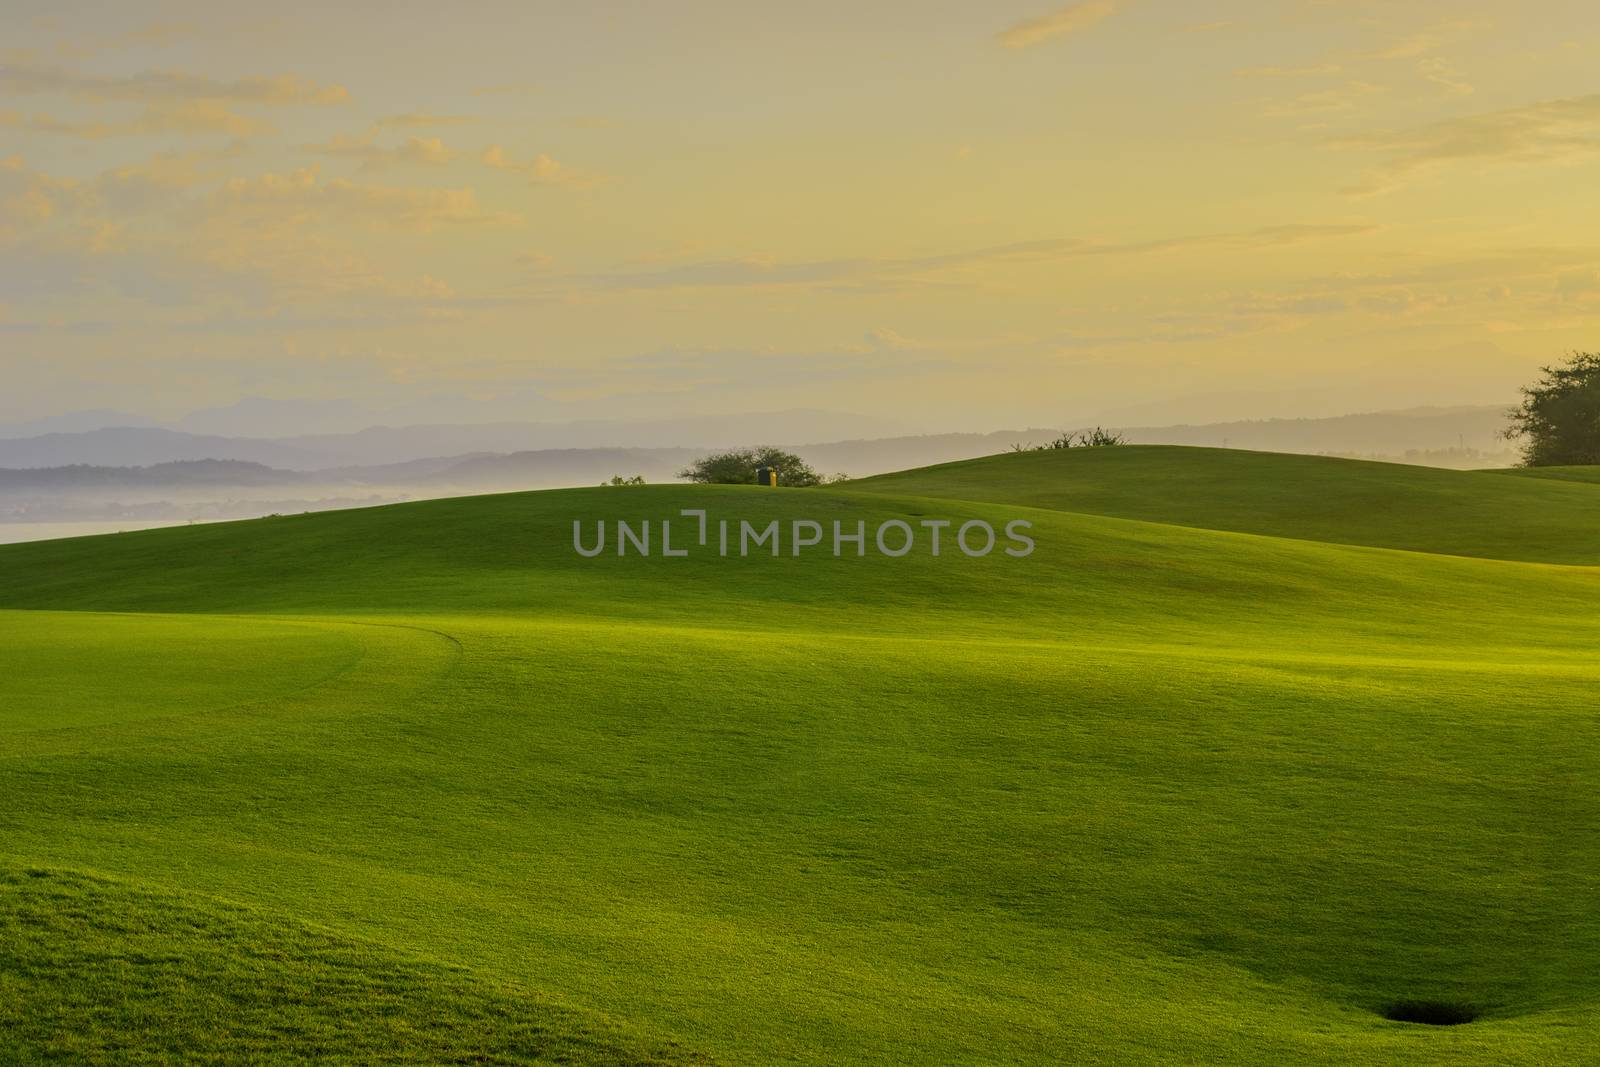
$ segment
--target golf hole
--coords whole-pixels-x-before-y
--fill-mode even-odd
[[[1469,1005],[1456,1002],[1408,999],[1393,1002],[1382,1009],[1381,1013],[1387,1020],[1435,1026],[1453,1026],[1472,1022],[1480,1015],[1479,1010]]]

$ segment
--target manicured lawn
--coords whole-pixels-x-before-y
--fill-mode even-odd
[[[1600,483],[1600,466],[1546,466],[1548,467],[1498,469],[1491,472],[1520,477],[1594,483]]]
[[[0,1025],[22,1053],[244,1060],[275,1047],[353,1062],[693,1062],[764,1063],[1579,1062],[1595,1047],[1600,986],[1600,732],[1592,709],[1600,681],[1600,570],[1564,565],[1600,551],[1583,485],[1204,449],[1006,456],[822,491],[660,487],[515,494],[0,548],[0,752]],[[695,507],[736,520],[1029,519],[1033,556],[779,557],[577,557],[571,521],[673,519]],[[1454,1028],[1390,1022],[1382,1010],[1406,998],[1467,1006],[1481,1017]],[[1323,512],[1296,517],[1310,471]]]
[[[1125,447],[1036,452],[959,462],[860,480],[850,484],[865,491],[910,493],[1021,504],[1086,513],[1331,542],[1495,558],[1583,564],[1600,563],[1600,494],[1570,482],[1596,479],[1592,468],[1549,468],[1529,479],[1527,470],[1468,472],[1321,457],[1172,446]]]

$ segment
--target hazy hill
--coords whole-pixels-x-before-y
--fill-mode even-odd
[[[483,424],[427,424],[371,427],[353,432],[265,437],[193,433],[169,428],[126,426],[15,436],[0,435],[0,467],[40,467],[85,464],[127,466],[209,458],[240,460],[299,470],[382,465],[473,453],[586,448],[704,448],[742,446],[754,442],[828,441],[848,437],[880,437],[900,429],[891,421],[842,413],[801,410],[728,416],[639,420],[594,420],[559,423],[507,422]]]
[[[83,464],[44,468],[0,469],[0,490],[30,490],[108,488],[171,488],[175,487],[288,485],[306,482],[308,476],[299,472],[276,469],[261,464],[232,460],[203,459],[162,463],[145,466],[108,467]]]
[[[861,430],[877,420],[819,412],[780,412],[721,418],[683,418],[633,422],[611,421],[374,427],[356,432],[268,438],[190,434],[166,428],[128,427],[0,439],[0,468],[48,467],[75,464],[125,466],[205,459],[237,460],[302,471],[382,466],[484,453],[503,455],[629,449],[648,478],[677,468],[684,452],[766,443],[794,448],[824,471],[862,475],[996,453],[1016,444],[1045,442],[1061,431],[1052,428],[897,436]],[[1411,451],[1435,453],[1418,460],[1442,465],[1485,466],[1511,461],[1507,445],[1495,436],[1504,422],[1503,408],[1487,407],[1362,414],[1326,419],[1282,419],[1189,426],[1119,427],[1132,443],[1181,444],[1402,459]],[[528,455],[505,468],[541,462]],[[666,450],[657,458],[643,450]],[[580,483],[595,472],[586,467]]]
[[[156,426],[156,422],[146,417],[127,412],[110,409],[95,409],[0,424],[0,439],[30,437],[53,433],[78,433],[118,427],[139,428]],[[174,425],[171,429],[187,430],[191,428]]]
[[[1412,450],[1475,449],[1486,452],[1502,452],[1510,448],[1499,435],[1507,424],[1507,405],[1442,408],[1419,408],[1400,411],[1352,414],[1325,418],[1247,420],[1199,425],[1130,428],[1125,432],[1133,443],[1204,445],[1256,450],[1313,453],[1353,453],[1399,457]]]
[[[505,422],[482,424],[432,424],[370,427],[353,433],[305,435],[280,438],[284,445],[340,459],[322,466],[380,464],[475,452],[501,453],[598,448],[708,448],[741,446],[756,442],[818,441],[861,436],[882,437],[899,429],[892,421],[843,413],[808,410],[798,410],[725,416],[683,417],[649,420],[589,420],[557,423]]]
[[[292,469],[310,469],[327,465],[327,456],[278,441],[190,434],[158,427],[120,427],[78,432],[60,432],[20,438],[0,439],[0,468],[60,467],[77,464],[104,466],[138,466],[198,460],[234,460]]]

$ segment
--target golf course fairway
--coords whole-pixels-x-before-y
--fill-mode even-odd
[[[667,485],[480,496],[0,547],[0,1061],[682,1064],[1546,1064],[1594,1061],[1600,1035],[1600,485],[1580,471],[1540,478],[1207,449],[1126,446],[997,456],[816,489]],[[575,552],[572,524],[672,522],[672,537],[694,542],[685,509],[732,521],[866,525],[868,550],[668,555]],[[967,556],[948,539],[969,521],[1030,523],[1031,554]],[[943,554],[874,551],[875,526],[949,519]],[[1392,1020],[1444,1013],[1463,1025]]]

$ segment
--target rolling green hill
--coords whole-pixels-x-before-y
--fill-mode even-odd
[[[1508,479],[1503,471],[1468,472],[1323,457],[1170,446],[1124,446],[1020,453],[959,462],[858,480],[850,486],[865,491],[961,498],[1302,539],[1504,559],[1583,564],[1600,563],[1600,496],[1570,480],[1594,480],[1586,468],[1544,468],[1540,477]]]
[[[1530,468],[1524,467],[1497,469],[1485,473],[1492,473],[1527,478],[1548,479],[1562,481],[1600,483],[1600,466],[1548,466]]]
[[[485,980],[460,966],[406,958],[390,951],[233,904],[129,886],[71,871],[0,868],[0,1031],[6,1035],[7,1058],[33,1053],[56,1062],[313,1062],[332,1055],[370,1064],[414,1062],[527,1062],[652,1065],[704,1062],[673,1048],[651,1048],[614,1021],[596,1019],[550,1004],[533,991]],[[62,1024],[93,1019],[91,1027]]]
[[[0,547],[0,931],[1,1023],[24,1053],[114,1057],[138,1036],[175,1061],[189,1047],[222,1063],[281,1042],[324,1060],[417,1062],[1038,1063],[1544,1063],[1578,1061],[1595,1046],[1600,942],[1600,728],[1590,711],[1600,674],[1600,569],[1573,565],[1595,546],[1581,485],[1188,448],[1003,456],[819,490],[660,486],[481,497]],[[673,519],[675,544],[691,542],[684,507],[750,523],[1027,520],[1037,547],[1028,557],[943,555],[783,555],[577,556],[572,521]],[[1403,1000],[1441,1001],[1480,1013],[1469,1025],[1435,1028],[1383,1017]],[[185,982],[221,991],[185,1007]],[[1297,520],[1295,498],[1328,506]]]

